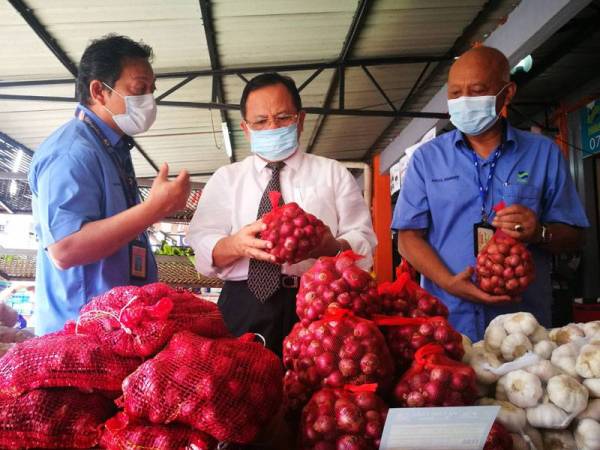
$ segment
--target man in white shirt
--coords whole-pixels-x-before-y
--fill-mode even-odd
[[[362,261],[363,267],[370,268],[376,241],[368,209],[356,182],[348,170],[335,160],[303,153],[298,144],[305,116],[298,91],[293,79],[274,73],[267,73],[255,77],[247,83],[241,98],[242,128],[251,145],[253,155],[240,162],[225,166],[216,171],[205,187],[188,232],[188,239],[196,254],[196,267],[200,273],[226,280],[218,303],[227,325],[235,335],[251,332],[261,333],[269,348],[280,354],[283,339],[297,320],[295,302],[299,278],[319,256],[332,256],[349,248],[366,257]],[[284,202],[296,202],[306,211],[321,219],[328,227],[318,248],[311,254],[311,258],[296,265],[273,265],[274,257],[268,253],[269,243],[257,238],[257,234],[266,227],[259,219],[269,208],[267,192],[273,190],[281,191]]]

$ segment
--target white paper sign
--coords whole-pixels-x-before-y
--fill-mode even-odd
[[[482,450],[492,425],[500,409],[500,406],[473,406],[469,407],[402,408],[390,408],[387,417],[381,441],[380,450]]]

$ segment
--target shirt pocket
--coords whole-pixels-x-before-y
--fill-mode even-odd
[[[523,205],[532,210],[537,214],[539,214],[541,194],[541,189],[532,185],[523,185],[509,184],[503,186],[503,198],[508,205],[517,204]]]
[[[296,188],[295,196],[297,196],[297,202],[305,211],[314,215],[330,227],[333,234],[337,233],[337,210],[335,204],[335,198],[333,189],[328,186],[325,185],[321,186],[306,186]]]

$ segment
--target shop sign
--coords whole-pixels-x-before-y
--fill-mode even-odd
[[[585,154],[587,155],[591,154],[600,153],[600,98],[586,105],[581,111],[582,146]]]

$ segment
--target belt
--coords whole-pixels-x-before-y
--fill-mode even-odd
[[[300,277],[296,276],[286,275],[282,275],[281,278],[281,287],[284,288],[291,289],[295,289],[299,287]]]

